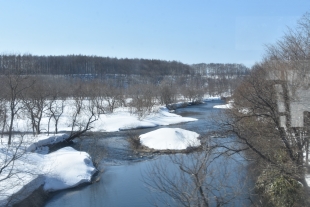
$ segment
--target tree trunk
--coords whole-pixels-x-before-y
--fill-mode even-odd
[[[12,109],[11,112],[11,117],[9,129],[9,133],[8,144],[9,146],[11,144],[12,132],[13,127],[14,113]]]

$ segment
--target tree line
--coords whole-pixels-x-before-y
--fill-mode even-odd
[[[22,70],[25,74],[56,75],[92,74],[100,77],[109,74],[141,75],[154,76],[177,75],[184,74],[182,75],[191,74],[192,71],[190,66],[176,61],[167,61],[151,59],[127,59],[129,58],[119,59],[115,58],[94,56],[78,55],[54,56],[37,56],[29,54],[2,54],[0,57],[0,72],[2,73],[7,70],[12,70],[17,69]]]
[[[198,73],[204,76],[221,78],[225,78],[230,79],[235,77],[244,76],[248,75],[250,72],[249,68],[242,64],[236,64],[229,63],[225,64],[219,63],[211,63],[207,64],[205,63],[201,63],[199,64],[194,64],[191,66],[195,69],[196,73]]]
[[[94,79],[99,79],[111,82],[110,80],[122,87],[127,87],[133,83],[142,82],[147,83],[158,84],[168,77],[176,77],[177,79],[195,76],[202,76],[205,83],[209,85],[210,93],[215,96],[218,93],[231,92],[236,86],[237,81],[249,73],[249,69],[241,64],[198,64],[190,65],[175,61],[152,60],[144,59],[121,59],[105,57],[78,55],[56,56],[37,56],[29,54],[2,54],[0,57],[0,74],[13,73],[28,75],[50,75],[65,76],[68,78],[74,78],[87,80]]]

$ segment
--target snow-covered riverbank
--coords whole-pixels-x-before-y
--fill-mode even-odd
[[[142,118],[139,118],[136,114],[132,114],[129,107],[124,107],[116,108],[113,113],[102,114],[98,115],[98,119],[92,123],[90,131],[103,132],[113,132],[123,130],[141,128],[145,128],[175,124],[179,123],[186,122],[196,121],[197,119],[190,118],[177,115],[169,112],[168,108],[161,106],[157,106],[153,108],[153,113],[146,115]],[[59,120],[58,127],[58,131],[71,131],[72,119],[72,111],[70,108],[70,103],[65,108],[64,112],[61,116]],[[14,129],[18,129],[20,131],[30,131],[31,127],[29,122],[26,118],[20,117],[15,121]],[[45,133],[48,129],[48,117],[43,117],[41,123],[41,131]],[[79,121],[80,123],[87,122],[88,118],[88,114],[80,114]],[[52,133],[55,129],[53,120],[51,120],[49,129]]]
[[[82,183],[90,182],[92,176],[96,171],[90,156],[85,152],[81,152],[76,150],[71,147],[66,147],[49,154],[42,154],[42,152],[47,152],[47,150],[41,150],[44,145],[56,143],[56,142],[65,140],[68,136],[64,134],[52,136],[39,136],[39,139],[33,140],[33,143],[29,144],[30,137],[25,137],[24,142],[20,142],[20,140],[15,138],[11,146],[7,146],[6,144],[1,144],[0,158],[3,164],[2,167],[4,167],[0,177],[1,180],[0,185],[0,206],[9,206],[22,200],[28,196],[35,190],[42,186],[45,191],[49,192],[74,187]],[[32,152],[30,151],[37,149],[37,151]]]
[[[145,118],[140,120],[137,116],[131,115],[127,108],[123,108],[117,109],[113,114],[103,115],[100,118],[94,125],[94,129],[92,130],[99,131],[104,131],[111,132],[123,130],[142,128],[146,128],[160,126],[164,126],[178,123],[196,121],[197,119],[179,116],[179,115],[172,113],[165,107],[159,107],[156,113],[150,114],[145,117]]]

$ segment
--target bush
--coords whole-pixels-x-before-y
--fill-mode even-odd
[[[127,133],[128,141],[130,145],[131,149],[136,150],[141,147],[140,139],[139,136],[136,132],[132,131],[128,131]]]
[[[302,184],[295,180],[287,176],[282,174],[276,170],[272,169],[263,170],[256,183],[256,188],[262,196],[272,204],[272,206],[279,207],[290,207],[294,206],[297,202],[301,200],[302,196],[302,188],[303,190]]]

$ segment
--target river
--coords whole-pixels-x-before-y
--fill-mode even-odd
[[[106,153],[101,163],[104,169],[99,182],[93,184],[53,193],[49,200],[46,203],[45,207],[83,207],[87,206],[96,207],[128,207],[126,206],[143,207],[153,206],[156,196],[158,196],[155,192],[151,192],[145,185],[143,178],[148,170],[156,163],[164,163],[173,172],[179,169],[171,164],[169,156],[165,155],[151,154],[135,154],[129,147],[126,138],[128,132],[124,131],[123,132],[103,133],[95,133],[91,136],[99,137],[99,144]],[[218,187],[225,180],[225,186],[231,186],[220,190],[231,195],[232,191],[236,192],[235,199],[229,202],[226,206],[248,206],[249,202],[247,199],[249,190],[248,188],[253,186],[252,182],[247,179],[247,163],[238,154],[231,157],[218,159],[211,165],[219,169],[217,176],[211,178],[217,178],[213,181]],[[204,134],[216,128],[210,118],[211,115],[222,109],[214,109],[213,105],[223,104],[223,101],[214,101],[203,104],[177,109],[176,113],[186,117],[198,118],[198,121],[165,126],[166,127],[177,127],[189,130],[194,131],[200,134]],[[156,129],[161,127],[135,130],[135,133],[142,134]],[[82,146],[87,144],[90,138],[85,138],[82,142]],[[187,156],[178,154],[173,156]]]

